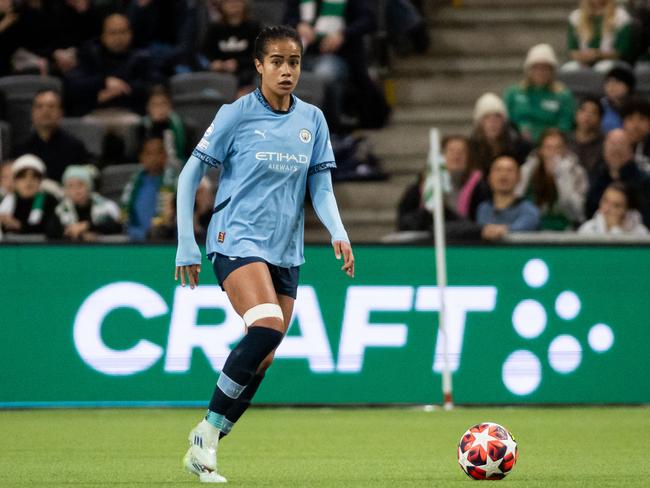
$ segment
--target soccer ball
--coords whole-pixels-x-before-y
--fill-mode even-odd
[[[470,427],[461,438],[458,447],[458,461],[463,471],[473,479],[481,479],[496,480],[504,478],[512,469],[518,458],[518,451],[516,441],[507,429],[497,423],[485,422]]]

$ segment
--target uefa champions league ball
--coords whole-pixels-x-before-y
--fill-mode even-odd
[[[498,480],[503,478],[513,469],[518,457],[518,450],[516,441],[507,429],[497,423],[485,422],[470,427],[461,438],[458,447],[458,461],[463,471],[469,476],[474,479]]]

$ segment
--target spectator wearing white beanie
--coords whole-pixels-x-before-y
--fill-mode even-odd
[[[506,107],[502,99],[494,93],[488,92],[479,97],[475,104],[473,116],[474,124],[479,124],[485,115],[494,114],[500,115],[505,119],[507,119],[507,112]]]
[[[15,178],[18,174],[27,169],[30,169],[36,172],[41,177],[39,178],[44,178],[46,173],[46,169],[45,165],[42,160],[38,157],[32,154],[25,154],[15,160],[12,166],[12,173]]]
[[[557,128],[562,131],[567,132],[573,128],[575,108],[575,102],[570,91],[555,79],[558,62],[553,48],[547,44],[538,44],[529,50],[524,63],[525,79],[518,84],[511,86],[505,91],[504,98],[510,120],[517,126],[523,137],[534,143],[538,141],[541,134],[546,128]]]
[[[473,116],[474,128],[470,141],[471,161],[486,175],[493,160],[501,154],[510,154],[522,165],[533,146],[522,139],[520,135],[509,125],[507,110],[503,101],[498,95],[488,92],[479,97],[475,104]]]
[[[524,68],[527,72],[534,64],[545,64],[550,65],[553,69],[557,68],[558,63],[557,58],[553,49],[549,44],[538,44],[529,49],[524,65]]]
[[[13,192],[5,196],[0,204],[0,225],[5,233],[28,234],[44,234],[47,223],[53,218],[54,209],[58,203],[57,199],[50,193],[43,190],[42,185],[45,174],[45,165],[41,159],[31,154],[27,154],[16,159],[12,165],[13,185]]]

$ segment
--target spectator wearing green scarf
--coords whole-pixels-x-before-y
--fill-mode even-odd
[[[170,220],[173,216],[173,206],[169,203],[173,201],[178,175],[178,171],[168,163],[163,140],[157,136],[145,140],[140,151],[140,158],[141,170],[137,172],[126,186],[122,196],[122,208],[127,227],[128,237],[133,241],[143,241],[155,234],[156,227],[167,227],[171,224]]]
[[[58,202],[54,196],[40,188],[45,175],[45,165],[41,159],[31,154],[27,154],[17,159],[12,166],[12,170],[14,185],[14,191],[5,196],[0,204],[0,226],[3,232],[19,234],[44,234],[46,226],[53,217],[55,208]]]

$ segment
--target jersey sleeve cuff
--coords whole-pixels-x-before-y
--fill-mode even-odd
[[[192,153],[192,155],[204,163],[210,165],[208,166],[217,167],[222,163],[213,157],[198,150],[199,149],[194,149]]]
[[[335,235],[331,237],[331,244],[334,244],[334,242],[339,241],[345,242],[349,244],[350,244],[350,240],[348,236],[347,232],[343,231],[342,233],[338,233]]]
[[[337,167],[335,162],[333,161],[328,161],[330,162],[325,162],[317,164],[309,168],[308,175],[309,176],[310,176],[319,172],[331,169],[335,169]]]

